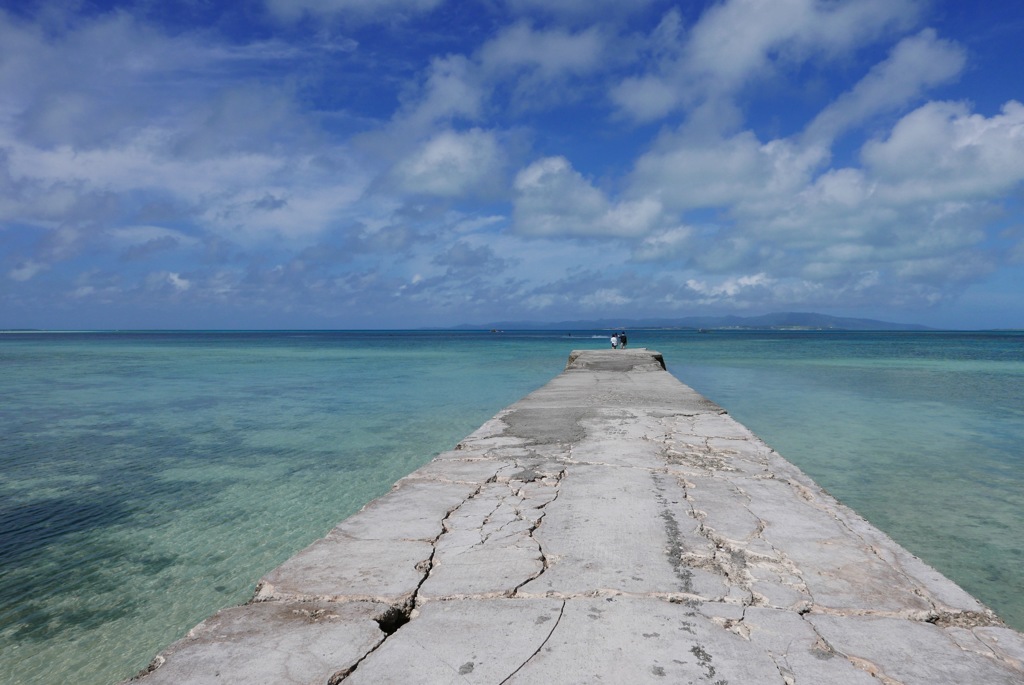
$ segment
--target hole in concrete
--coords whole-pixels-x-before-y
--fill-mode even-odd
[[[380,616],[375,619],[382,631],[386,635],[390,636],[409,621],[411,612],[401,607],[396,606],[392,606]]]

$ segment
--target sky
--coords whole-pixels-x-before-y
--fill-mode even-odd
[[[0,328],[346,329],[440,327],[491,322],[653,318],[802,311],[956,328],[1024,328],[1024,4],[991,0],[717,0],[709,3],[644,0],[58,0],[0,0]]]

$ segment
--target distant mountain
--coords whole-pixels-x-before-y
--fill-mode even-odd
[[[751,317],[729,316],[706,316],[654,319],[607,319],[552,322],[522,321],[495,322],[479,325],[459,325],[456,329],[541,330],[577,330],[626,328],[639,329],[648,328],[724,330],[838,330],[861,331],[922,331],[931,329],[922,325],[889,322],[869,319],[838,317],[814,313],[781,312]]]

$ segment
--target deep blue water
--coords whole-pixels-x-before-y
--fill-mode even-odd
[[[218,608],[246,601],[259,577],[509,404],[560,373],[571,349],[608,346],[604,332],[278,332],[0,333],[0,683],[109,683],[134,674],[160,649]],[[631,331],[629,344],[661,350],[675,376],[721,405],[844,502],[998,611],[1017,629],[1024,628],[1024,427],[1024,334],[1010,333],[717,332]]]

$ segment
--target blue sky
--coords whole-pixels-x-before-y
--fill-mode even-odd
[[[1024,327],[1024,54],[1024,4],[902,0],[728,0],[682,3],[647,0],[179,0],[22,2],[0,2],[0,328],[400,328],[511,320],[551,321],[808,311],[957,328]]]

